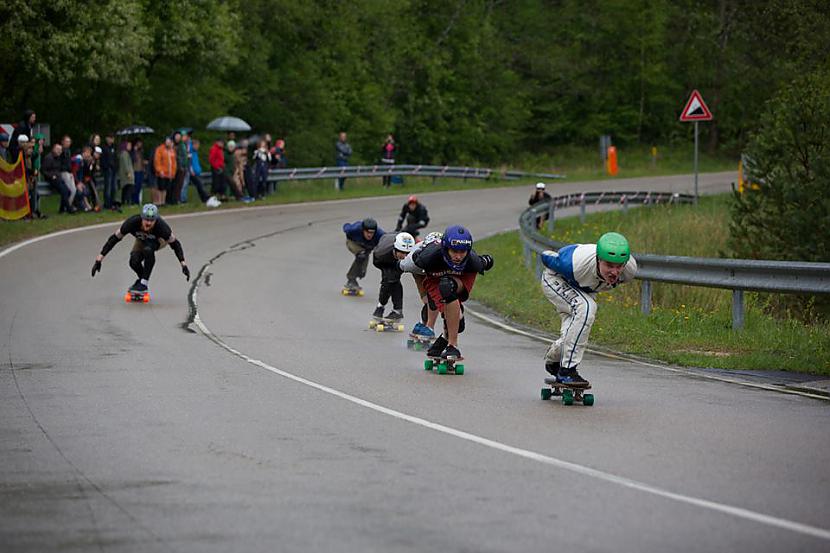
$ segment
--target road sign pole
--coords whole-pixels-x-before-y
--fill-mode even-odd
[[[696,120],[694,123],[694,144],[695,142],[694,151],[694,185],[695,203],[697,204],[699,196],[698,189],[698,158],[699,146],[698,123]]]

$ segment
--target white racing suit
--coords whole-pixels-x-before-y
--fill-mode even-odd
[[[543,291],[548,300],[556,307],[562,321],[560,336],[548,349],[545,356],[546,363],[558,363],[565,369],[577,367],[581,362],[596,315],[597,305],[595,298],[597,293],[610,290],[620,284],[632,281],[637,271],[637,264],[633,256],[629,258],[615,285],[610,285],[603,280],[599,273],[595,244],[576,244],[564,247],[557,252],[545,251],[542,255],[542,262],[545,267],[541,283]]]

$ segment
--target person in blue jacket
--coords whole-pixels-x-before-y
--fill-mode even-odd
[[[632,281],[637,271],[637,263],[630,253],[629,243],[623,235],[615,232],[608,232],[601,236],[596,244],[574,244],[563,247],[557,252],[548,250],[542,253],[542,262],[545,268],[541,283],[543,291],[548,300],[556,307],[562,321],[560,336],[548,349],[545,356],[545,367],[547,372],[555,377],[557,381],[577,387],[587,387],[591,384],[578,374],[577,368],[582,359],[597,311],[596,293],[610,290],[621,284]]]
[[[377,245],[384,232],[373,218],[368,218],[352,223],[343,224],[343,231],[346,236],[347,247],[355,258],[347,274],[347,281],[344,288],[353,289],[361,289],[356,279],[361,279],[365,277],[370,254]]]

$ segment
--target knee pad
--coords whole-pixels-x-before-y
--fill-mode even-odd
[[[458,299],[457,290],[457,283],[454,278],[445,275],[440,278],[438,286],[442,298],[445,303],[450,303]]]

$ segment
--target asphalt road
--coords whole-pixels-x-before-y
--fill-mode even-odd
[[[375,303],[379,272],[371,267],[362,299],[339,295],[350,260],[340,226],[372,214],[391,229],[403,199],[398,197],[240,210],[179,217],[171,221],[199,281],[186,284],[169,249],[161,252],[150,286],[155,298],[149,305],[125,305],[121,295],[134,278],[126,264],[130,244],[121,244],[107,257],[101,274],[90,280],[88,269],[112,227],[79,231],[33,243],[0,257],[0,522],[0,551],[534,551],[573,548],[585,551],[830,551],[830,406],[825,402],[676,374],[657,368],[588,355],[581,371],[593,382],[597,405],[569,407],[539,400],[545,345],[471,320],[460,341],[468,372],[463,376],[442,376],[422,370],[422,355],[405,350],[403,334],[369,332],[367,324]],[[530,190],[510,188],[422,195],[438,230],[451,223],[468,224],[475,237],[515,226]],[[689,176],[612,183],[615,189],[691,190]],[[701,176],[702,191],[728,190],[733,173]],[[411,278],[405,277],[407,323],[411,326],[419,309]],[[558,185],[554,192],[611,187],[607,182]]]

